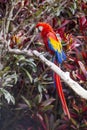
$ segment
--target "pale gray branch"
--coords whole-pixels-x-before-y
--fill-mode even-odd
[[[76,93],[77,94],[82,97],[82,98],[87,99],[87,90],[86,90],[82,87],[76,82],[72,79],[71,78],[69,74],[69,72],[65,72],[60,69],[60,68],[50,61],[45,58],[42,54],[35,50],[31,51],[32,50],[26,50],[12,49],[9,48],[9,52],[14,54],[18,54],[21,55],[19,54],[30,56],[36,56],[37,57],[49,67],[50,67],[51,71],[52,70],[59,75],[62,80],[67,84],[68,84],[68,85],[72,90],[73,88],[74,93],[75,91]]]

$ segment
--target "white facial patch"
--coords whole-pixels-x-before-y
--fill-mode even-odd
[[[42,28],[44,27],[40,26],[38,28],[40,32],[44,29]]]

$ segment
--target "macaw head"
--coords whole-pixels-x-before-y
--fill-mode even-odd
[[[54,32],[51,26],[47,23],[43,22],[39,22],[36,26],[36,28],[37,28],[39,32],[41,32],[42,37],[44,35],[45,35],[50,32]]]

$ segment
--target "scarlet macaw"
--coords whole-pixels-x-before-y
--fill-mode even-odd
[[[47,50],[48,51],[52,54],[55,55],[55,60],[56,58],[55,62],[56,64],[59,63],[61,64],[63,61],[64,60],[66,59],[66,56],[62,48],[62,46],[61,41],[57,38],[56,34],[53,29],[49,24],[43,22],[39,22],[36,26],[41,33],[42,38]],[[57,90],[62,103],[62,105],[65,115],[67,115],[70,120],[70,115],[66,102],[62,88],[61,81],[60,82],[60,78],[55,72],[54,76],[56,87]]]

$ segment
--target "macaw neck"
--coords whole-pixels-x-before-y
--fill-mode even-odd
[[[45,45],[47,45],[48,40],[47,42],[47,36],[48,32],[43,30],[41,33],[41,36]]]
[[[47,35],[50,31],[52,33],[56,33],[51,29],[43,29],[41,33],[42,37],[42,38],[47,36]]]

